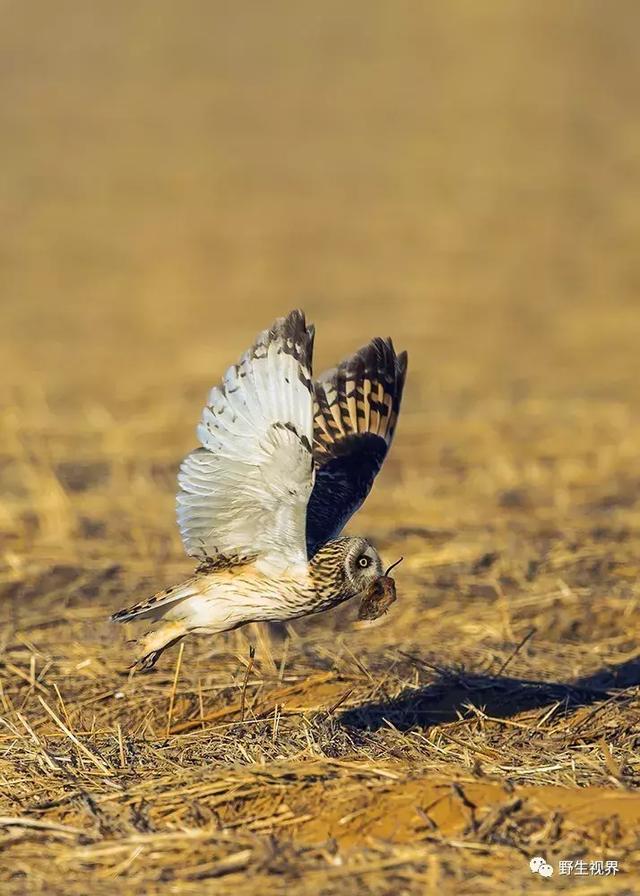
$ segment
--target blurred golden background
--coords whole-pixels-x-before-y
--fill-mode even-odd
[[[154,381],[161,396],[216,377],[218,363],[242,350],[248,334],[291,306],[302,304],[321,327],[320,356],[325,362],[376,332],[391,332],[412,350],[412,408],[473,393],[507,397],[526,390],[545,397],[637,397],[638,344],[640,126],[635,98],[640,69],[635,39],[640,18],[636,3],[562,3],[363,3],[178,4],[153,2],[7,4],[0,38],[2,141],[2,347],[9,387],[38,379],[55,401],[96,400],[116,409],[124,397],[147,392]]]
[[[519,721],[478,723],[459,702],[423,694],[421,706],[443,722],[434,741],[427,725],[410,744],[406,688],[430,687],[430,666],[500,671],[504,661],[517,680],[637,688],[638,556],[640,549],[640,118],[638,111],[640,5],[634,2],[324,2],[42,2],[4,3],[0,39],[0,353],[4,383],[0,425],[0,541],[3,556],[0,655],[4,690],[44,744],[56,731],[35,698],[59,683],[68,725],[127,776],[129,743],[155,743],[148,767],[165,761],[181,781],[192,781],[180,736],[163,742],[172,659],[133,688],[116,676],[128,659],[123,635],[105,622],[109,612],[189,572],[173,519],[176,465],[195,442],[195,427],[207,390],[272,319],[299,305],[317,325],[317,372],[375,335],[390,335],[411,360],[403,410],[390,460],[351,530],[375,536],[388,560],[406,554],[398,573],[399,600],[381,627],[353,630],[353,607],[302,625],[283,645],[261,632],[251,695],[285,668],[302,681],[322,669],[334,677],[302,705],[323,712],[338,701],[363,724],[371,701],[393,701],[366,741],[325,740],[321,722],[301,741],[299,721],[264,721],[264,743],[236,737],[233,750],[214,727],[203,731],[197,748],[225,769],[286,760],[294,776],[311,756],[389,762],[410,782],[419,767],[455,780],[485,772],[513,785],[628,788],[640,775],[629,704],[606,703],[611,728],[584,728],[587,709],[550,715],[543,698],[534,733],[513,740],[528,725],[521,700],[492,706],[494,715]],[[407,892],[455,879],[456,892],[497,892],[532,880],[521,853],[543,843],[562,858],[576,843],[549,831],[535,839],[523,821],[514,850],[482,855],[476,828],[454,833],[473,847],[424,847],[428,870],[402,880]],[[224,713],[243,678],[246,632],[208,642],[196,639],[186,646],[174,720],[202,712]],[[146,798],[157,831],[196,822],[162,800],[162,780],[150,781]],[[34,845],[18,845],[12,855],[35,891],[47,885],[49,869]],[[84,887],[73,842],[56,867],[68,886]],[[55,809],[53,821],[92,830],[98,822],[80,809]],[[144,852],[125,869],[140,888],[156,884]],[[241,801],[229,810],[238,831],[253,831],[254,803]],[[36,792],[59,787],[23,773],[21,806]],[[416,843],[412,795],[405,809],[391,812]],[[191,892],[184,855],[170,865],[184,893]],[[102,875],[118,877],[122,855],[97,859]],[[138,842],[121,816],[117,837],[134,852]],[[316,813],[319,798],[300,777],[301,796]],[[366,826],[348,842],[363,862]],[[6,716],[37,753],[6,702]],[[125,700],[104,699],[122,685]]]
[[[174,461],[193,445],[193,430],[206,389],[270,319],[300,304],[318,325],[317,370],[377,334],[391,334],[412,359],[404,421],[433,445],[435,427],[466,415],[514,419],[527,399],[545,402],[549,426],[588,403],[585,425],[602,412],[617,445],[640,401],[639,225],[640,133],[635,91],[640,69],[634,41],[640,15],[635,3],[617,3],[615,16],[603,3],[321,4],[104,3],[8,4],[0,38],[2,150],[2,287],[0,336],[7,406],[15,408],[11,431],[49,426],[31,449],[50,458],[69,450],[57,441],[78,427],[84,440],[131,441],[133,458],[159,453]]]

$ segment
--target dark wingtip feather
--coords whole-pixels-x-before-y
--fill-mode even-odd
[[[396,411],[398,410],[406,378],[408,363],[408,355],[407,351],[403,351],[396,357],[396,383],[397,405]]]
[[[271,339],[282,337],[282,336],[291,338],[298,337],[303,334],[307,335],[306,321],[304,312],[300,309],[294,309],[286,315],[276,318],[268,330],[268,334]]]
[[[263,333],[262,338],[266,332],[266,342],[278,341],[283,351],[292,355],[304,370],[303,381],[311,392],[311,380],[313,348],[315,332],[315,328],[312,324],[307,326],[305,314],[302,309],[294,309],[285,316],[277,318],[268,330]]]

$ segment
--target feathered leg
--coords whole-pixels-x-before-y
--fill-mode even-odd
[[[147,671],[151,670],[164,650],[176,644],[187,634],[188,630],[183,621],[170,621],[151,631],[135,642],[138,656],[129,668],[139,671]]]

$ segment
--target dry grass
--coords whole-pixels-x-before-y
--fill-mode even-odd
[[[639,159],[637,6],[591,4],[438,4],[411,9],[380,4],[326,5],[314,16],[295,3],[242,8],[140,2],[103,8],[16,4],[0,36],[2,144],[2,351],[5,400],[1,412],[0,887],[8,893],[304,893],[500,893],[579,888],[581,893],[632,893],[640,867],[640,652],[640,492]],[[189,573],[173,522],[174,477],[209,385],[260,326],[299,303],[318,324],[319,367],[378,332],[411,352],[406,401],[391,459],[352,530],[371,535],[390,562],[402,553],[397,602],[384,620],[363,625],[352,606],[285,628],[250,628],[166,654],[153,674],[129,676],[128,632],[108,625],[109,612]],[[534,877],[527,860],[537,853],[550,860],[618,860],[618,877]]]

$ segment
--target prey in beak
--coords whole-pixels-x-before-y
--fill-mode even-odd
[[[396,599],[395,580],[389,576],[389,572],[402,561],[402,557],[386,570],[385,574],[377,579],[367,588],[362,597],[358,612],[358,621],[374,620],[386,613],[391,605]]]

